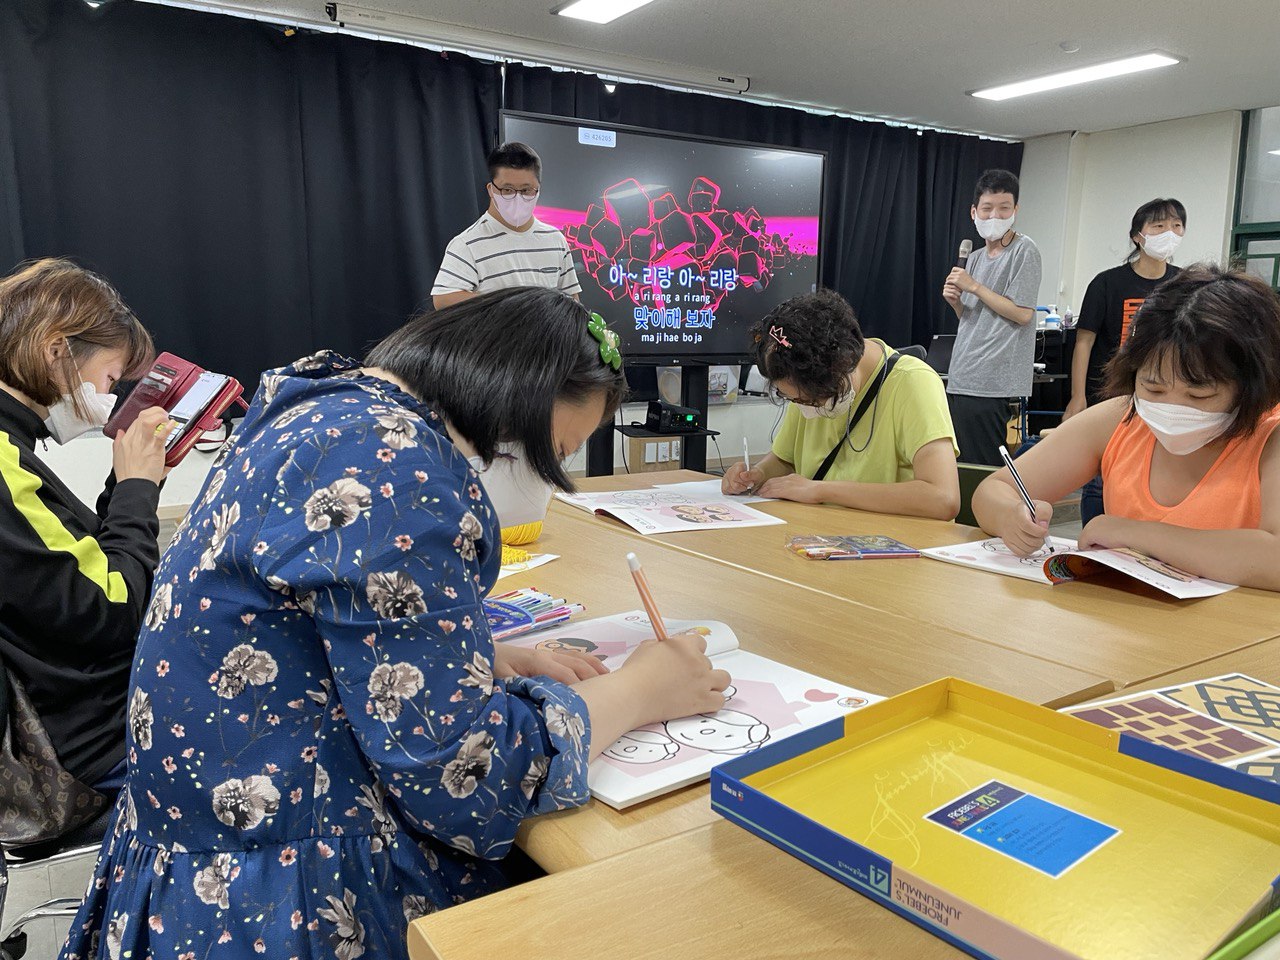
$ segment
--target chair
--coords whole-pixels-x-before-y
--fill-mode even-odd
[[[927,356],[927,350],[921,345],[912,344],[904,347],[895,348],[898,353],[908,356],[914,357],[918,359],[925,360]]]
[[[999,468],[987,465],[958,463],[957,467],[960,487],[961,505],[955,520],[957,524],[978,527],[978,523],[972,509],[972,502],[974,494],[979,484]]]
[[[6,875],[10,893],[20,886],[48,890],[47,898],[26,909],[16,920],[9,921],[2,916],[4,902],[0,901],[0,960],[18,960],[26,953],[27,926],[37,920],[54,919],[70,921],[77,913],[103,838],[113,824],[115,807],[108,807],[96,819],[58,839],[5,850],[0,862],[0,872]],[[58,944],[47,942],[45,946],[57,949]]]

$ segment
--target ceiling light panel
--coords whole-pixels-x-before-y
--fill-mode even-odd
[[[1174,65],[1182,61],[1178,58],[1161,53],[1149,53],[1141,55],[1098,64],[971,92],[970,96],[995,101],[1001,101],[1018,97]]]

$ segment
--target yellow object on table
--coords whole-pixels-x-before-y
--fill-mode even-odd
[[[525,563],[530,560],[531,554],[527,551],[518,547],[508,546],[505,542],[502,546],[502,554],[501,563],[504,567],[509,565]]]
[[[929,929],[968,944],[976,955],[1004,960],[1109,960],[1121,957],[1202,958],[1270,908],[1280,848],[1280,820],[1261,786],[1251,778],[1088,724],[963,681],[944,678],[723,764],[713,772],[712,803],[717,812]]]
[[[523,546],[533,543],[541,536],[543,528],[543,521],[539,521],[501,528],[501,539],[504,546]],[[504,552],[504,562],[507,562],[506,557]]]
[[[538,521],[507,527],[501,528],[502,556],[502,565],[525,563],[530,560],[530,553],[520,547],[534,542],[540,537],[543,527],[543,521]]]

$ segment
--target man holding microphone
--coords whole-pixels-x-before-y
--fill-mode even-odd
[[[948,400],[962,462],[1000,466],[999,446],[1005,442],[1010,401],[1031,395],[1035,342],[1035,309],[1041,277],[1041,256],[1033,240],[1013,230],[1018,207],[1019,184],[1016,176],[1006,170],[987,170],[977,182],[971,216],[986,245],[968,256],[966,264],[953,267],[944,284],[943,295],[960,320],[948,376]]]

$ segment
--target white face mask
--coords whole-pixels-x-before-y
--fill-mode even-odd
[[[1170,453],[1177,456],[1189,455],[1221,436],[1235,421],[1236,411],[1211,412],[1188,406],[1147,401],[1135,397],[1134,404],[1136,412],[1147,425],[1160,443]]]
[[[498,212],[504,221],[513,227],[520,228],[532,219],[537,201],[537,195],[527,198],[517,194],[508,199],[495,190],[492,193],[492,198]]]
[[[49,408],[49,414],[44,423],[57,443],[61,445],[95,429],[99,429],[107,423],[117,399],[113,394],[99,394],[93,384],[82,382],[76,394],[65,394]],[[82,419],[76,411],[74,398],[77,394],[81,398],[82,406],[90,412],[90,419]]]
[[[1182,237],[1170,230],[1154,235],[1143,235],[1142,248],[1147,254],[1157,260],[1166,261],[1171,258],[1182,241]]]
[[[984,240],[991,241],[1000,239],[1013,227],[1015,218],[1011,217],[1003,219],[994,217],[984,220],[974,216],[973,222],[979,234]]]

